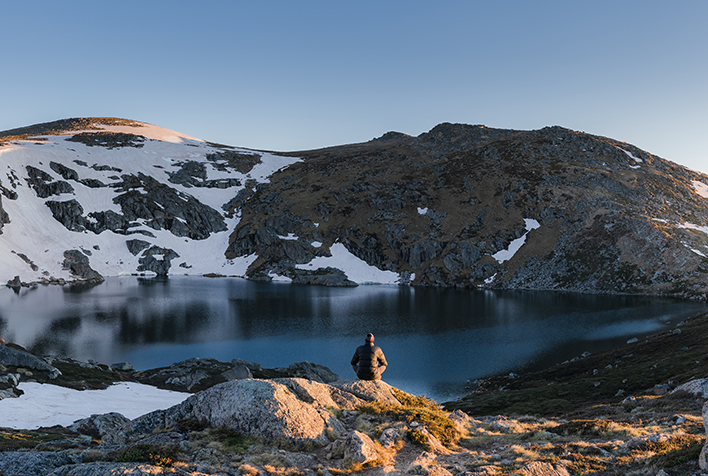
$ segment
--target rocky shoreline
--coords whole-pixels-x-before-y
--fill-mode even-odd
[[[400,391],[384,382],[342,381],[324,366],[303,362],[272,370],[244,360],[192,359],[161,368],[135,372],[127,362],[109,365],[63,358],[34,356],[13,343],[0,347],[0,386],[6,397],[16,396],[18,382],[51,383],[78,389],[103,389],[116,382],[138,382],[193,394],[180,404],[130,420],[117,413],[93,415],[66,426],[27,430],[0,429],[0,474],[73,476],[166,474],[187,475],[335,475],[339,474],[518,475],[693,475],[708,471],[708,456],[704,447],[708,415],[708,383],[706,366],[708,314],[693,317],[675,328],[604,353],[591,355],[536,373],[492,377],[480,382],[474,394],[442,407],[435,402]],[[618,383],[624,392],[610,387]]]

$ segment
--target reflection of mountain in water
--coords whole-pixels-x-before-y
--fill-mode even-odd
[[[549,365],[638,335],[654,331],[706,308],[704,304],[647,297],[606,296],[529,292],[480,292],[439,288],[418,288],[391,286],[361,286],[357,288],[335,288],[259,283],[245,280],[176,277],[165,280],[114,278],[97,287],[65,289],[55,286],[36,288],[28,300],[25,289],[18,295],[0,288],[0,334],[34,351],[108,363],[127,360],[140,368],[154,367],[193,357],[214,357],[224,361],[237,357],[276,366],[307,360],[323,364],[347,377],[349,355],[367,332],[373,332],[389,359],[396,363],[387,373],[391,383],[410,387],[414,383],[440,394],[454,382],[531,363]]]

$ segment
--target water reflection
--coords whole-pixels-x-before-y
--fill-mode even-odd
[[[354,377],[348,364],[351,354],[367,332],[373,332],[391,364],[385,378],[392,385],[441,400],[461,395],[463,383],[468,379],[508,370],[551,365],[588,350],[593,352],[657,330],[706,309],[703,304],[645,297],[584,295],[546,292],[476,292],[448,289],[379,286],[338,288],[258,283],[236,279],[175,277],[167,279],[113,278],[98,286],[23,288],[19,294],[0,288],[0,336],[38,352],[60,354],[107,363],[128,360],[137,368],[157,367],[195,356],[228,360],[237,357],[275,367],[306,360],[325,364],[344,378]]]

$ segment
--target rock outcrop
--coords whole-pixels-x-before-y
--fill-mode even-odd
[[[310,444],[321,447],[330,443],[330,437],[340,435],[345,429],[328,408],[352,408],[358,400],[342,394],[328,385],[302,379],[285,379],[274,381],[246,379],[222,383],[194,395],[175,407],[147,414],[132,421],[104,440],[110,444],[121,444],[147,436],[157,430],[173,427],[183,420],[194,420],[211,427],[227,429],[251,437],[267,441],[285,441],[297,445]],[[385,385],[379,382],[377,386],[378,390]]]

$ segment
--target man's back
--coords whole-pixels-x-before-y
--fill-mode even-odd
[[[353,357],[351,363],[355,370],[358,378],[365,380],[377,380],[381,378],[381,374],[387,365],[383,351],[371,341],[364,344],[357,348]]]

